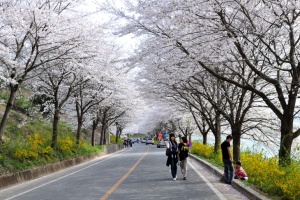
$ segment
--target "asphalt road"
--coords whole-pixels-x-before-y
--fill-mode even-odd
[[[187,181],[182,179],[182,175],[178,166],[178,179],[174,182],[171,176],[170,169],[166,165],[165,148],[158,148],[154,145],[134,144],[132,148],[128,148],[119,152],[84,163],[43,177],[35,180],[14,186],[4,190],[0,191],[0,200],[8,200],[12,199],[17,200],[102,200],[106,199],[123,200],[141,200],[164,199],[180,200],[187,199],[219,200],[220,199],[247,199],[230,186],[219,182],[218,178],[209,172],[195,161],[189,160]]]

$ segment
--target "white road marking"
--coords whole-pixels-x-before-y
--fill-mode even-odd
[[[222,200],[227,200],[225,196],[211,183],[210,182],[209,180],[205,178],[205,176],[200,173],[195,167],[196,166],[192,165],[189,161],[188,163],[191,167],[205,182],[218,197]]]
[[[117,156],[125,151],[130,151],[128,150],[122,150],[121,152],[117,152],[116,155],[113,155],[109,154],[104,157],[112,156],[106,159],[104,159],[102,158],[105,156],[101,157],[100,156],[100,160],[101,158],[104,160],[102,160],[100,161],[83,168],[74,172],[73,172],[61,177],[48,182],[41,185],[33,188],[29,190],[27,190],[23,192],[5,199],[3,200],[10,200],[37,189],[45,186],[49,184],[72,175],[89,168],[93,166],[108,160],[113,158]],[[36,179],[33,180],[28,182],[22,183],[25,184],[29,183],[33,181],[37,181],[39,179],[45,178],[46,176],[43,176],[43,177]],[[16,187],[20,185],[22,184],[20,184],[15,186],[9,188],[4,190],[12,189],[11,188]],[[65,170],[71,168],[67,168],[63,170]],[[0,193],[4,191],[3,189]],[[50,175],[46,175],[49,176],[52,174],[48,174]],[[75,167],[79,165],[74,166]],[[83,162],[82,164],[84,164]],[[61,171],[58,172],[61,172],[62,170]]]

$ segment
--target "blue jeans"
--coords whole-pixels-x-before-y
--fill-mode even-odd
[[[224,172],[226,183],[231,184],[231,182],[233,178],[233,167],[232,163],[230,159],[225,159],[223,160],[224,166]]]

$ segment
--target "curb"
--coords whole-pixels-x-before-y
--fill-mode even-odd
[[[254,190],[250,187],[244,184],[237,180],[232,180],[232,182],[231,186],[235,189],[240,192],[248,198],[252,200],[270,200],[270,199],[262,195]],[[204,160],[201,159],[195,155],[191,154],[188,155],[199,163],[204,166],[210,171],[212,172],[219,177],[221,181],[223,175],[223,171],[220,169],[214,166],[208,162]]]
[[[123,145],[113,144],[114,145],[109,145],[103,146],[103,151],[96,155],[88,155],[61,161],[44,165],[44,166],[37,167],[19,172],[14,173],[1,176],[0,177],[0,190],[8,187],[38,178],[61,170],[69,167],[77,165],[81,163],[86,162],[105,155],[113,153],[120,150],[124,148]]]

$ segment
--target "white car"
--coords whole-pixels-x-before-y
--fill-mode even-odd
[[[149,138],[148,138],[146,142],[146,145],[150,144],[154,145],[154,143],[153,139]]]
[[[166,142],[167,144],[168,140],[163,141],[165,140],[159,140],[159,142],[157,144],[157,148],[166,147]]]
[[[147,138],[143,138],[141,141],[141,143],[145,143],[147,140]]]

